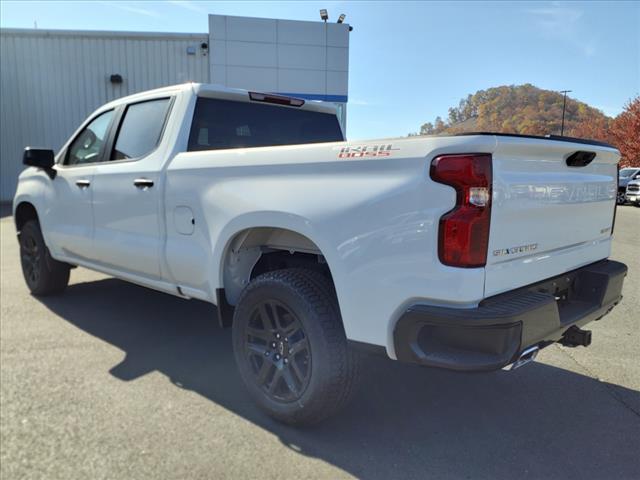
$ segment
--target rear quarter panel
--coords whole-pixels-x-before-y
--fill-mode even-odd
[[[176,156],[168,167],[166,182],[167,264],[171,280],[202,292],[202,298],[213,301],[216,288],[222,287],[222,262],[230,242],[237,233],[252,227],[277,227],[292,230],[309,238],[319,247],[331,270],[348,339],[386,346],[393,357],[391,336],[395,319],[410,303],[423,300],[433,304],[474,306],[483,296],[484,269],[457,269],[440,265],[437,252],[437,227],[440,216],[454,206],[455,194],[452,188],[432,182],[428,175],[430,160],[441,152],[491,152],[495,144],[494,137],[428,138],[378,141],[393,146],[388,158],[338,158],[344,146],[373,145],[372,141],[183,153]],[[179,235],[174,225],[173,212],[179,206],[187,206],[194,211],[196,229],[192,235]]]

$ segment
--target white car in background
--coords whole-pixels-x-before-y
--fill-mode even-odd
[[[626,189],[626,197],[627,201],[631,203],[637,207],[640,207],[640,179],[636,179],[638,180],[633,180],[628,183]],[[638,174],[635,176],[637,177],[640,175]]]
[[[619,170],[618,185],[617,202],[620,206],[627,202],[626,193],[626,189],[629,182],[638,178],[640,174],[640,168],[632,167],[627,167]]]

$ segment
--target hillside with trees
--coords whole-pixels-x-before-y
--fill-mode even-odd
[[[423,124],[418,135],[426,135],[483,131],[537,135],[561,134],[563,95],[557,92],[538,88],[529,84],[515,86],[502,86],[481,90],[462,99],[456,107],[449,108],[447,120],[437,117],[434,121]],[[614,145],[622,152],[621,166],[633,165],[640,166],[640,97],[636,97],[627,104],[624,111],[616,119],[606,116],[602,111],[567,96],[564,129],[564,136],[578,137],[604,141]]]

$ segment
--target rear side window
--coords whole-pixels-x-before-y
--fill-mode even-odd
[[[126,110],[118,132],[114,148],[110,160],[132,159],[143,157],[155,149],[159,142],[163,129],[170,104],[170,98],[164,98],[129,105]]]
[[[340,141],[344,140],[341,128],[336,115],[255,103],[203,98],[198,98],[196,105],[189,141],[188,151],[194,151],[316,143]]]

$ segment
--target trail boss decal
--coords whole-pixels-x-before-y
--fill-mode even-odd
[[[391,156],[393,151],[401,150],[398,148],[393,148],[393,144],[381,144],[377,145],[360,145],[341,147],[337,158],[353,158],[376,157],[387,157]]]

